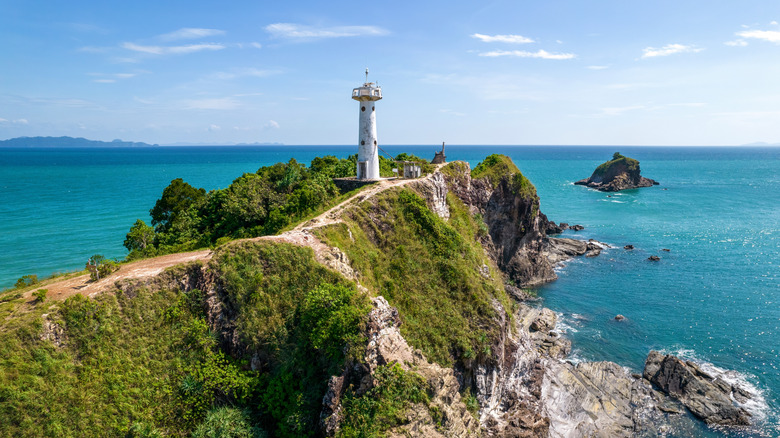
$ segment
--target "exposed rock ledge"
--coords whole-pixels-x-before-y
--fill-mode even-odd
[[[640,176],[640,170],[639,161],[622,155],[617,152],[613,155],[613,159],[602,164],[597,167],[589,178],[583,179],[573,183],[579,185],[584,185],[605,192],[614,192],[622,190],[645,187],[659,184],[657,181]]]
[[[750,415],[744,408],[735,405],[734,400],[745,402],[753,396],[744,389],[712,376],[705,372],[693,362],[685,361],[671,355],[664,355],[656,351],[651,351],[646,360],[643,376],[662,391],[678,400],[697,417],[703,420],[708,424],[725,425],[750,425]]]

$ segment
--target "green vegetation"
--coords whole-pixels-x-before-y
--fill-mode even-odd
[[[471,173],[471,178],[482,178],[487,177],[494,188],[500,183],[501,179],[507,176],[520,173],[519,170],[509,157],[499,154],[492,154],[487,157],[474,168]]]
[[[366,339],[361,335],[371,303],[352,283],[314,261],[312,250],[288,244],[243,242],[229,244],[217,250],[208,269],[218,282],[227,315],[232,315],[231,330],[235,330],[237,346],[225,351],[226,340],[211,330],[206,321],[206,294],[196,289],[185,292],[164,286],[178,283],[172,279],[200,274],[200,264],[178,267],[164,274],[159,286],[130,286],[90,299],[77,295],[57,305],[47,316],[50,325],[62,328],[61,345],[44,339],[43,306],[32,306],[0,327],[0,436],[134,436],[139,437],[196,436],[264,436],[264,429],[279,437],[314,436],[322,399],[330,375],[340,373],[346,360],[364,355]],[[15,301],[0,302],[0,313],[8,306],[18,306]],[[255,356],[255,371],[248,365]]]
[[[458,360],[488,356],[497,338],[496,311],[490,303],[496,298],[507,310],[511,307],[499,276],[490,267],[488,279],[482,276],[483,266],[492,266],[475,238],[480,232],[480,225],[456,197],[449,195],[447,201],[452,214],[449,222],[445,222],[431,211],[420,197],[410,190],[396,190],[385,192],[351,210],[345,223],[322,228],[319,234],[326,242],[343,250],[352,262],[354,268],[362,274],[361,283],[383,296],[398,309],[403,322],[400,330],[408,342],[424,352],[429,360],[450,366]]]
[[[328,156],[314,158],[309,168],[292,159],[288,162],[260,168],[256,173],[247,173],[238,178],[227,188],[208,192],[191,186],[180,178],[172,180],[150,211],[151,227],[139,218],[126,235],[124,245],[129,251],[128,260],[215,246],[233,239],[274,234],[306,218],[322,212],[343,199],[331,178],[355,176],[357,158],[356,154],[344,159]],[[380,156],[380,176],[393,177],[394,160]],[[428,161],[402,152],[394,159],[420,161],[424,172],[431,172],[433,167]]]
[[[474,168],[471,173],[472,178],[483,178],[487,177],[492,186],[496,188],[503,178],[509,178],[510,186],[514,193],[523,198],[532,199],[537,197],[537,193],[534,185],[520,171],[510,158],[504,155],[494,154],[487,157]],[[455,168],[449,171],[454,172]]]
[[[37,291],[32,293],[32,296],[36,299],[36,303],[41,303],[45,301],[48,290],[46,289],[38,289]]]
[[[90,257],[85,268],[90,274],[90,279],[93,281],[98,281],[119,269],[119,265],[116,261],[108,259],[101,255],[97,254]]]
[[[153,229],[139,219],[128,232],[124,245],[130,252],[128,260],[212,246],[233,239],[272,234],[312,213],[330,207],[340,196],[331,178],[354,175],[355,169],[354,160],[327,156],[316,158],[308,169],[293,159],[288,162],[260,168],[256,173],[247,173],[238,178],[227,188],[208,192],[191,186],[179,178],[175,179],[163,191],[162,195],[150,212]]]
[[[629,172],[639,172],[639,161],[622,155],[618,151],[613,154],[612,160],[603,163],[596,168],[593,175],[604,176],[612,166],[623,164]]]
[[[192,438],[263,438],[267,436],[265,432],[251,424],[249,411],[227,406],[222,406],[209,411],[204,422],[200,424],[192,434]]]
[[[379,367],[375,373],[376,385],[361,397],[356,397],[353,391],[346,392],[343,403],[343,419],[340,432],[337,436],[341,438],[372,438],[385,436],[384,432],[404,423],[406,419],[405,412],[414,405],[418,404],[428,408],[434,418],[436,416],[433,407],[429,405],[429,398],[427,393],[428,385],[421,376],[413,372],[404,371],[398,364]]]
[[[15,283],[14,287],[17,289],[23,289],[39,283],[39,279],[38,279],[37,275],[32,274],[30,275],[25,275],[18,279]]]
[[[316,262],[310,249],[284,244],[242,242],[227,245],[219,249],[214,257],[215,272],[223,283],[225,303],[230,312],[234,312],[236,334],[248,352],[259,352],[264,372],[257,380],[257,401],[263,412],[263,425],[277,437],[314,436],[322,401],[330,375],[339,374],[346,359],[362,356],[366,341],[361,334],[370,306],[368,298],[358,293],[354,284]]]

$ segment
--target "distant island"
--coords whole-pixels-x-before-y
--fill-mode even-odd
[[[23,148],[77,148],[120,147],[155,147],[160,145],[140,142],[132,142],[116,139],[110,142],[90,140],[83,138],[76,138],[64,136],[60,137],[19,137],[0,141],[0,148],[6,147]]]
[[[597,167],[590,177],[575,182],[576,185],[584,185],[600,191],[609,192],[614,192],[622,190],[644,187],[648,187],[659,184],[658,182],[640,175],[640,170],[639,161],[622,155],[618,152],[613,154],[612,160],[603,163]]]

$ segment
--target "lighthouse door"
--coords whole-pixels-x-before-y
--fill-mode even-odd
[[[358,179],[362,179],[366,178],[367,170],[367,163],[364,161],[362,161],[358,163],[359,166]]]

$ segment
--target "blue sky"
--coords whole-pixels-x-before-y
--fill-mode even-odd
[[[351,144],[357,141],[358,104],[350,99],[351,89],[363,83],[365,67],[382,87],[384,98],[377,106],[379,140],[385,144],[499,144],[736,145],[760,141],[780,143],[780,1],[534,1],[254,2],[154,1],[113,2],[1,0],[0,5],[0,138],[70,135],[102,140],[120,139],[153,143],[227,144],[241,142],[282,142],[286,144]]]

